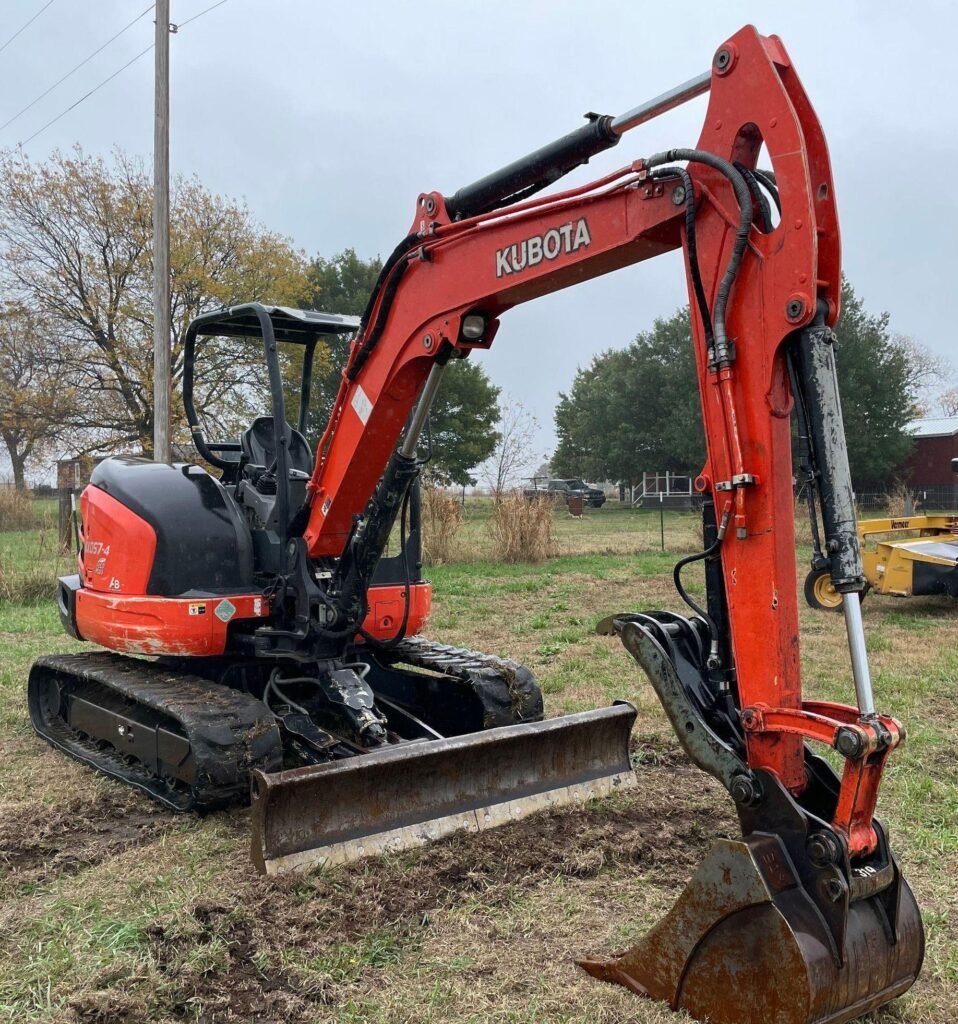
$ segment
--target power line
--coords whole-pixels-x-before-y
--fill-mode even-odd
[[[22,147],[27,144],[70,112],[142,57],[155,47],[152,43],[113,73],[47,123],[18,145]]]
[[[26,139],[18,144],[19,148],[26,145],[97,92],[142,57],[153,50],[155,44],[151,44],[132,58],[125,64],[99,83]],[[223,5],[228,0],[219,0],[214,4],[176,26],[176,29],[182,28],[218,7]],[[49,0],[47,6],[54,1]]]
[[[4,50],[38,18],[56,0],[49,0],[46,4],[4,43],[0,48],[0,53]]]
[[[64,75],[17,113],[0,126],[0,131],[4,130],[27,112],[101,52],[153,9],[155,5],[151,3],[148,7],[103,44]]]
[[[218,2],[214,4],[186,20],[177,24],[177,28],[182,28],[218,7],[223,5],[228,0],[218,0]]]

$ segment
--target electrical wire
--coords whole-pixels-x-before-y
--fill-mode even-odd
[[[213,4],[182,22],[176,23],[176,30],[180,29],[227,2],[227,0],[218,0],[218,2]]]
[[[0,47],[0,53],[4,50],[50,7],[55,0],[49,0],[46,4],[18,30],[4,43]]]
[[[125,64],[95,86],[55,117],[48,122],[26,139],[18,144],[19,148],[26,145],[101,89],[133,64],[152,50],[155,44],[151,43],[148,47],[138,53]],[[177,29],[180,29],[227,2],[227,0],[218,0],[218,2],[204,9],[185,21],[178,24]]]
[[[155,4],[151,3],[143,11],[79,63],[55,82],[26,106],[0,126],[0,131],[4,130],[31,109],[76,72],[83,67],[147,14],[154,9]]]
[[[93,88],[23,141],[18,144],[19,148],[26,145],[53,125],[114,79],[121,73],[154,48],[154,43],[141,51],[125,64]]]

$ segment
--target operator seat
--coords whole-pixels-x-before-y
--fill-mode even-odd
[[[272,416],[261,416],[254,419],[249,427],[240,437],[241,450],[247,463],[252,467],[262,467],[265,471],[271,468],[276,457],[274,438],[274,421]],[[299,431],[290,428],[289,461],[290,471],[297,470],[307,475],[311,474],[313,467],[313,458],[308,442]]]

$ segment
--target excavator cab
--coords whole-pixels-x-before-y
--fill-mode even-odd
[[[358,317],[286,307],[249,303],[219,309],[196,318],[189,326],[184,341],[183,397],[192,440],[199,457],[221,472],[220,481],[248,522],[258,571],[279,573],[284,570],[287,541],[303,533],[308,484],[316,459],[307,438],[313,421],[324,421],[330,411],[311,409],[316,348],[328,337],[353,335],[361,325]],[[248,339],[252,345],[262,345],[270,400],[270,413],[255,417],[237,440],[208,441],[195,402],[196,363],[202,359],[202,338]],[[417,476],[410,488],[407,515],[399,540],[399,551],[384,553],[375,566],[368,595],[370,612],[364,627],[371,635],[385,639],[394,635],[402,617],[401,606],[407,605],[404,635],[418,634],[430,610],[430,587],[422,576],[420,484]],[[301,360],[284,360],[282,346],[298,346],[302,352],[295,428],[287,421],[286,402],[290,382],[284,378],[284,369]],[[401,588],[411,587],[416,599],[407,602]]]
[[[325,337],[353,334],[359,327],[359,318],[306,310],[253,303],[221,308],[192,320],[184,340],[183,398],[188,422],[196,452],[207,463],[221,471],[221,482],[232,490],[237,503],[249,510],[250,521],[270,526],[266,533],[253,533],[261,564],[277,566],[290,531],[291,520],[306,500],[306,485],[313,468],[313,455],[306,437],[309,425],[313,365],[316,349]],[[254,339],[262,343],[270,403],[269,414],[256,417],[238,439],[221,441],[207,440],[194,402],[197,361],[203,358],[201,339],[212,337]],[[294,345],[302,347],[299,405],[295,430],[287,421],[281,345]]]

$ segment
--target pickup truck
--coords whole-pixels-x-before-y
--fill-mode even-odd
[[[550,493],[559,501],[566,505],[569,497],[581,496],[587,505],[594,508],[600,508],[607,500],[604,491],[589,485],[580,479],[562,479],[554,478],[550,479],[534,478],[532,482],[533,486],[524,490],[525,497],[535,497],[545,493]]]

